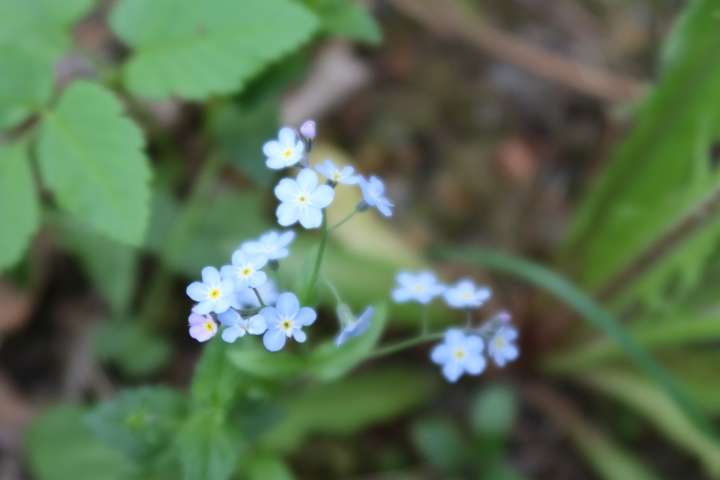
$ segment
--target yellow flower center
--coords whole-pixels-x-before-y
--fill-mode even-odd
[[[414,292],[419,294],[425,292],[426,288],[424,284],[415,284],[413,288]]]
[[[217,300],[221,295],[221,290],[218,288],[212,288],[209,293],[209,297],[213,300]]]
[[[464,349],[462,348],[457,348],[454,352],[453,354],[456,359],[461,360],[465,358],[466,354]]]
[[[244,277],[248,277],[253,273],[253,269],[251,267],[247,266],[241,270],[241,275]]]
[[[339,171],[335,171],[333,174],[333,181],[337,183],[341,178],[341,174]]]
[[[292,330],[293,326],[293,320],[287,318],[281,321],[281,329],[286,332],[288,332]]]
[[[291,148],[287,148],[282,152],[282,155],[285,159],[289,159],[293,154],[293,149]]]
[[[297,199],[298,203],[302,204],[306,204],[308,203],[308,199],[307,195],[303,194],[300,194]]]
[[[462,299],[466,300],[470,300],[472,297],[472,293],[469,291],[465,291],[462,295]]]
[[[215,323],[211,321],[207,321],[204,325],[206,330],[209,332],[213,332],[215,328]]]
[[[503,349],[506,345],[506,343],[504,337],[500,336],[497,336],[493,341],[496,348],[501,349]]]

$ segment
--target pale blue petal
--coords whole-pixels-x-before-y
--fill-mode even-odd
[[[264,307],[260,312],[260,314],[265,320],[268,328],[273,328],[279,325],[280,321],[277,309],[274,307]]]
[[[301,208],[298,215],[300,223],[304,228],[309,229],[319,228],[322,223],[322,213],[320,209],[309,206],[304,207],[306,208]]]
[[[236,311],[232,309],[228,309],[228,310],[218,315],[218,320],[225,326],[231,326],[236,325],[241,322],[242,318],[240,314]]]
[[[279,182],[274,189],[274,193],[277,198],[282,202],[294,202],[300,192],[296,181],[288,178],[283,178]]]
[[[276,210],[276,214],[279,224],[283,226],[289,226],[297,222],[300,214],[300,210],[298,206],[294,204],[288,203],[281,203]]]
[[[442,372],[445,377],[449,382],[454,383],[462,376],[463,371],[463,367],[459,363],[451,361],[442,366]]]
[[[274,170],[280,170],[286,168],[286,163],[281,156],[276,155],[267,158],[265,163],[268,168]]]
[[[460,345],[464,346],[465,344],[466,338],[462,330],[453,328],[446,330],[444,338],[446,343],[451,347]]]
[[[254,287],[252,288],[257,288],[263,285],[267,281],[267,277],[266,273],[261,271],[257,271],[251,276],[249,280],[250,286]]]
[[[294,318],[298,313],[300,309],[300,305],[298,299],[295,294],[290,292],[286,292],[279,295],[276,304],[276,309],[282,316],[286,316],[290,318]]]
[[[203,268],[201,272],[203,283],[210,285],[216,284],[220,282],[220,275],[217,269],[213,267],[208,266]]]
[[[278,133],[278,138],[283,147],[293,146],[296,141],[296,133],[293,128],[287,127],[282,127]]]
[[[266,349],[272,352],[281,350],[284,346],[286,342],[286,335],[280,330],[267,330],[263,336],[263,343]]]
[[[299,325],[306,326],[312,325],[316,321],[317,316],[316,312],[312,308],[308,307],[302,307],[297,314],[295,319]]]
[[[451,349],[447,344],[441,343],[433,348],[431,352],[431,359],[434,363],[439,364],[445,364],[450,360],[451,356]]]
[[[412,292],[405,288],[401,287],[396,289],[392,292],[392,296],[393,300],[397,303],[403,303],[409,301],[413,296]]]
[[[334,198],[335,194],[334,189],[327,185],[321,185],[312,193],[310,199],[313,206],[319,208],[325,208],[331,204]]]
[[[465,361],[465,369],[469,374],[474,375],[478,375],[484,371],[486,366],[486,362],[485,358],[481,355],[470,355]]]
[[[210,301],[202,301],[195,305],[192,309],[193,312],[202,315],[207,315],[213,311],[214,302]]]
[[[238,338],[243,336],[246,334],[245,329],[238,325],[228,327],[223,330],[221,337],[225,342],[230,343],[234,343]]]
[[[466,349],[470,352],[476,354],[481,354],[484,349],[484,342],[482,338],[478,336],[472,335],[474,336],[468,336],[465,341]]]
[[[257,335],[263,334],[267,330],[267,326],[265,318],[261,315],[255,315],[249,319],[248,324],[248,331],[250,334]]]
[[[318,177],[316,173],[312,170],[308,168],[304,168],[297,176],[297,184],[300,190],[306,192],[311,192],[317,187],[318,183]]]
[[[267,157],[275,157],[280,155],[281,151],[281,146],[276,140],[272,140],[265,143],[262,148],[263,153]]]
[[[222,297],[214,302],[213,309],[212,311],[217,314],[219,314],[223,313],[229,309],[230,307],[230,301],[228,297]]]
[[[293,337],[296,341],[300,343],[304,343],[306,341],[307,337],[306,333],[299,329],[295,329],[293,333]]]
[[[207,298],[210,287],[209,287],[203,283],[197,281],[192,283],[187,287],[186,292],[189,298],[197,302],[203,301]]]

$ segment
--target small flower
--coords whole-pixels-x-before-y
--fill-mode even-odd
[[[336,345],[339,347],[351,339],[359,336],[366,332],[370,326],[372,318],[374,314],[374,308],[369,305],[361,315],[354,320],[344,325],[336,339]]]
[[[299,129],[301,135],[305,138],[309,140],[313,140],[316,136],[316,122],[313,120],[305,120],[301,125]]]
[[[251,255],[261,255],[270,260],[278,260],[286,257],[290,254],[288,248],[295,238],[295,232],[291,231],[286,231],[279,233],[276,231],[268,231],[261,235],[258,239],[246,242],[241,245],[241,250]]]
[[[268,168],[277,170],[289,167],[296,164],[303,158],[305,151],[305,146],[302,140],[298,138],[296,133],[292,128],[286,127],[282,127],[279,131],[277,140],[273,140],[266,142],[263,146],[263,152],[267,158],[266,165]]]
[[[267,274],[261,270],[267,262],[267,258],[261,255],[251,255],[245,252],[241,249],[237,249],[233,254],[231,258],[231,265],[226,265],[221,268],[221,273],[224,278],[233,282],[237,290],[245,287],[256,288],[262,285],[267,281]]]
[[[256,294],[251,288],[242,288],[236,290],[234,306],[237,308],[260,308],[261,306]],[[278,295],[277,287],[271,279],[268,279],[263,285],[256,288],[265,305],[271,305],[276,302]]]
[[[189,335],[199,342],[205,342],[214,337],[217,332],[217,325],[213,319],[208,315],[202,315],[195,313],[191,313],[188,318],[189,330]]]
[[[331,204],[334,198],[334,190],[328,185],[318,185],[318,176],[312,169],[303,169],[299,174],[296,180],[285,178],[281,180],[274,190],[276,197],[282,202],[278,207],[276,213],[279,224],[283,226],[289,226],[299,221],[302,226],[307,229],[318,228],[322,222],[322,210]]]
[[[424,304],[430,303],[436,296],[440,295],[445,291],[446,287],[439,283],[433,272],[425,271],[420,273],[400,272],[395,279],[398,285],[392,293],[393,300],[397,303],[402,303],[410,301],[415,301]]]
[[[220,320],[225,327],[222,333],[222,339],[228,343],[234,343],[238,338],[247,335],[245,334],[259,335],[263,334],[267,329],[265,319],[260,315],[255,315],[249,318],[244,318],[236,311],[231,309],[218,316]]]
[[[306,307],[301,308],[297,298],[293,293],[287,292],[280,295],[275,306],[263,308],[260,313],[265,319],[267,326],[267,330],[263,337],[263,342],[266,348],[270,351],[277,351],[283,348],[287,338],[293,337],[298,342],[303,343],[307,338],[301,327],[313,324],[316,318],[316,313],[312,308]]]
[[[233,290],[233,283],[229,280],[223,279],[216,268],[207,266],[201,270],[202,282],[194,282],[189,285],[186,290],[187,295],[198,304],[193,307],[193,312],[199,314],[204,315],[213,312],[219,314],[227,310],[231,305]]]
[[[489,342],[488,348],[489,354],[493,359],[497,366],[504,367],[507,363],[516,359],[519,354],[519,350],[514,342],[518,335],[517,330],[511,326],[502,325],[495,333]]]
[[[445,334],[443,342],[433,348],[431,354],[431,358],[434,363],[442,366],[442,373],[449,382],[455,382],[465,373],[472,375],[478,375],[482,373],[486,366],[486,360],[482,354],[484,349],[484,342],[479,336],[469,335],[465,335],[461,329],[449,329]]]
[[[454,285],[448,288],[444,293],[445,300],[450,307],[462,309],[469,308],[477,308],[483,305],[491,296],[491,292],[489,288],[483,287],[477,288],[472,280],[468,279],[462,279]]]
[[[392,212],[393,204],[384,194],[385,187],[382,181],[377,176],[372,176],[367,180],[361,177],[360,180],[360,185],[364,202],[367,206],[376,208],[380,213],[386,217],[392,217]]]
[[[360,176],[355,174],[355,169],[351,166],[346,166],[341,169],[334,164],[331,160],[327,159],[323,162],[314,168],[327,179],[334,184],[340,184],[353,185],[358,183],[362,180]]]

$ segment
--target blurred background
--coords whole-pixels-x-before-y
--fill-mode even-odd
[[[151,71],[161,62],[144,51],[146,39],[163,29],[138,13],[142,1],[75,1],[69,2],[0,0],[0,144],[29,143],[30,187],[37,192],[36,226],[26,227],[23,197],[0,154],[0,349],[0,479],[246,478],[257,479],[720,479],[720,444],[713,418],[720,410],[719,360],[720,314],[715,281],[720,275],[717,214],[720,203],[717,138],[720,113],[720,4],[714,1],[480,0],[282,0],[316,18],[304,37],[265,56],[263,44],[229,51],[232,59],[264,58],[233,81],[203,90],[193,57],[177,58],[176,83]],[[97,441],[82,416],[128,389],[157,384],[186,393],[204,347],[187,336],[185,286],[208,264],[221,265],[241,242],[274,225],[274,172],[265,169],[260,147],[283,125],[296,125],[311,117],[320,127],[312,159],[330,158],[382,177],[397,208],[390,221],[370,213],[342,227],[333,238],[324,270],[355,309],[388,299],[396,270],[429,265],[446,280],[469,276],[491,287],[495,295],[481,315],[508,309],[520,331],[521,358],[514,364],[448,385],[428,358],[428,345],[362,364],[343,378],[297,386],[273,370],[249,381],[247,364],[234,365],[243,380],[238,424],[253,453],[233,475],[178,473],[174,465],[139,474],[117,458],[117,450]],[[128,242],[71,214],[46,160],[52,115],[62,116],[62,92],[79,79],[89,79],[111,90],[143,134],[152,177],[142,240]],[[238,37],[264,24],[239,2],[192,3],[159,1],[182,30],[182,9],[205,19],[205,9],[239,22]],[[402,338],[416,330],[420,313],[411,306],[389,305],[384,339]],[[294,246],[282,279],[291,285],[317,238],[305,232]],[[334,304],[324,297],[310,341],[335,333]],[[341,219],[358,199],[341,195],[329,211],[330,219]],[[462,317],[435,306],[431,318],[437,327],[462,322]],[[67,167],[71,191],[94,180]],[[287,9],[290,30],[305,21]],[[23,69],[24,59],[36,56],[41,67]],[[54,73],[43,81],[32,77],[45,66]],[[212,19],[194,34],[213,36]],[[264,41],[269,47],[283,35],[280,28]],[[133,188],[125,188],[121,198],[135,198]],[[217,450],[210,434],[206,450]]]

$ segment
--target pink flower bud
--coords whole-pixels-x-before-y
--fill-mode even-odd
[[[302,136],[309,140],[313,140],[316,136],[316,122],[313,120],[305,120],[301,125],[299,130]]]

